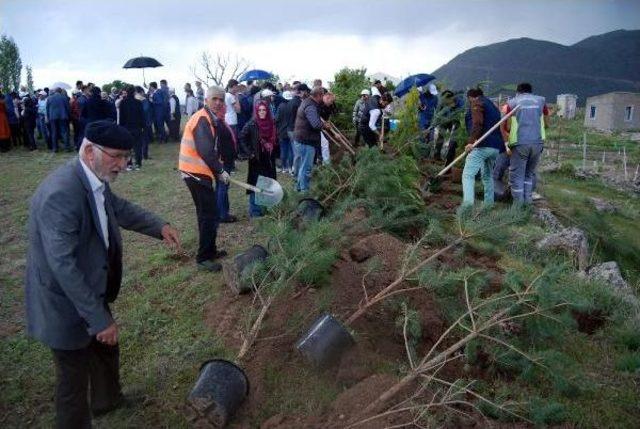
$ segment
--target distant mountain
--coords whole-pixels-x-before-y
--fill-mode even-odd
[[[564,93],[573,93],[579,95],[578,103],[583,105],[587,97],[613,91],[625,91],[640,92],[640,30],[620,30],[590,37],[570,46],[566,46],[551,42],[522,38],[469,49],[432,73],[440,80],[444,80],[451,88],[460,89],[476,85],[479,81],[489,81],[489,93],[497,93],[502,86],[526,81],[532,83],[535,93],[545,96],[551,102],[555,102],[556,95]]]

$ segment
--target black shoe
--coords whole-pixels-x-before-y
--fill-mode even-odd
[[[238,221],[238,219],[236,216],[232,215],[229,215],[225,218],[220,220],[219,222],[222,223],[233,223]]]
[[[92,410],[93,417],[100,417],[118,409],[129,409],[134,408],[144,403],[147,399],[146,395],[137,393],[133,394],[121,395],[112,406],[106,408],[100,409]]]
[[[199,269],[204,270],[211,272],[217,272],[221,271],[222,267],[223,266],[219,263],[211,260],[204,260],[206,261],[198,262],[197,264]]]

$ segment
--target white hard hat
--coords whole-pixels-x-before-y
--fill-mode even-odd
[[[370,91],[367,89],[363,89],[360,94],[361,95],[365,95],[369,96],[370,95]]]
[[[438,92],[437,88],[435,84],[429,84],[428,87],[429,92],[433,95],[437,95],[438,93]]]

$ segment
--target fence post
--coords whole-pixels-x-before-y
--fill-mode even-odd
[[[586,132],[584,132],[583,135],[583,158],[582,169],[585,170],[586,170],[586,159],[587,145],[587,141]]]
[[[637,183],[639,171],[640,169],[640,163],[638,164],[637,165],[634,177],[634,183]]]
[[[628,181],[627,161],[626,150],[626,146],[623,146],[623,155],[624,173],[625,181]]]

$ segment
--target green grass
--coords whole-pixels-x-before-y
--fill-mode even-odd
[[[548,174],[543,176],[541,183],[541,191],[548,200],[550,208],[556,213],[565,225],[574,225],[586,231],[589,237],[593,262],[617,261],[625,278],[638,288],[640,280],[640,228],[638,228],[638,213],[640,213],[640,199],[629,194],[614,190],[597,180],[579,180],[558,174]],[[600,198],[614,203],[619,209],[613,213],[601,213],[596,211],[589,197]]]
[[[550,148],[550,158],[556,160],[556,143],[560,141],[560,154],[562,159],[572,160],[576,165],[580,165],[583,157],[582,149],[583,137],[586,133],[588,159],[601,159],[603,150],[610,156],[617,156],[619,150],[626,149],[629,169],[634,168],[640,160],[640,145],[620,133],[614,133],[608,134],[584,128],[584,112],[580,112],[574,119],[568,120],[554,115],[550,116],[550,126],[547,131],[547,140],[551,142]]]
[[[126,231],[123,235],[125,272],[120,296],[113,309],[121,328],[121,375],[124,388],[141,390],[148,398],[146,405],[119,411],[95,421],[97,428],[142,427],[187,427],[182,407],[202,362],[212,357],[232,358],[237,351],[225,348],[213,329],[204,324],[206,306],[226,292],[221,275],[198,272],[192,260],[179,260],[156,240]],[[570,272],[546,290],[547,294],[561,293],[580,297],[573,305],[577,308],[603,310],[608,318],[604,326],[591,336],[577,332],[571,323],[562,329],[547,329],[546,335],[532,336],[535,330],[545,333],[541,323],[526,324],[527,336],[517,345],[536,355],[548,356],[559,372],[553,376],[532,374],[523,363],[507,356],[504,361],[515,366],[512,379],[499,377],[479,383],[480,392],[490,397],[509,399],[523,403],[524,413],[539,425],[565,423],[583,428],[638,427],[640,394],[637,388],[640,340],[638,326],[626,320],[620,305],[599,284],[576,280]],[[0,220],[0,395],[0,427],[50,427],[53,423],[53,393],[54,373],[50,350],[25,336],[23,309],[23,274],[25,265],[27,204],[29,196],[47,173],[71,157],[19,151],[0,156],[0,207],[4,216]],[[574,224],[588,231],[595,261],[617,260],[634,288],[638,289],[640,234],[637,223],[640,202],[595,181],[578,181],[559,175],[546,175],[541,182],[542,191],[565,224]],[[143,165],[143,170],[122,175],[114,185],[114,192],[154,211],[178,227],[187,254],[194,255],[197,244],[195,210],[186,187],[175,171],[177,144],[151,146],[152,160]],[[273,414],[321,415],[342,389],[328,377],[304,367],[289,368],[284,376],[279,360],[267,365],[260,380],[265,396],[257,411],[241,424],[257,427]],[[543,254],[530,245],[545,233],[533,220],[488,238],[476,238],[465,249],[494,258],[501,269],[527,279],[549,266],[568,266],[562,256]],[[246,220],[246,196],[242,190],[231,187],[232,212],[241,217],[241,223],[221,226],[217,243],[233,254],[255,243],[261,232]],[[620,206],[617,213],[595,215],[587,196],[607,198]],[[328,309],[334,292],[329,286],[317,290],[315,297],[316,310]],[[300,330],[309,314],[293,311],[286,324],[287,331]],[[442,229],[452,229],[451,215],[427,211],[420,205],[418,212],[429,219],[443,219]],[[404,365],[393,362],[380,363],[375,371],[401,375]],[[463,258],[463,249],[453,256]],[[379,190],[365,190],[363,196]],[[236,177],[244,179],[242,170]]]
[[[170,257],[171,253],[160,241],[131,232],[124,232],[124,278],[120,295],[113,308],[121,329],[121,375],[125,391],[132,387],[141,390],[149,399],[147,407],[119,411],[96,421],[96,427],[186,427],[182,406],[202,362],[211,357],[231,357],[235,351],[224,349],[213,331],[204,324],[204,306],[222,292],[222,276],[199,272],[193,261],[182,262]],[[51,426],[53,421],[53,393],[54,371],[50,350],[27,337],[24,330],[23,287],[26,247],[26,223],[29,197],[43,178],[56,167],[71,158],[71,154],[48,154],[43,151],[32,153],[15,150],[0,157],[0,167],[4,173],[0,176],[0,204],[3,214],[0,220],[0,376],[0,425],[4,427]],[[197,243],[195,211],[188,191],[175,169],[177,144],[151,146],[152,160],[144,163],[142,170],[121,175],[113,186],[114,192],[157,213],[177,227],[181,233],[185,249],[190,254],[195,254]],[[221,226],[218,243],[232,254],[252,242],[253,236],[237,225]],[[232,187],[230,191],[233,212],[246,219],[246,196],[242,190]],[[244,173],[238,172],[238,178],[244,178]]]

